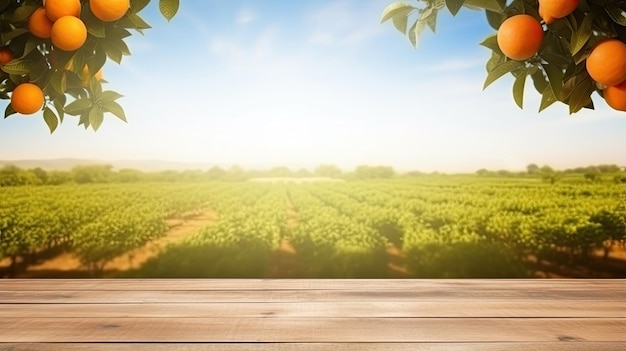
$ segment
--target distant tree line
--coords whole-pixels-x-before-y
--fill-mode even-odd
[[[351,172],[345,172],[336,166],[328,164],[322,164],[312,171],[306,169],[292,170],[286,167],[275,167],[268,170],[246,170],[238,166],[233,166],[227,169],[216,166],[205,170],[196,169],[179,171],[171,170],[148,172],[128,168],[116,170],[111,165],[101,164],[80,165],[68,170],[46,170],[38,168],[23,169],[11,164],[0,167],[0,187],[28,185],[56,185],[72,183],[78,184],[99,183],[122,183],[151,181],[156,182],[223,181],[244,181],[254,178],[297,178],[320,177],[337,178],[350,180],[369,179],[383,179],[395,177],[396,173],[392,167],[384,166],[372,166],[362,165],[358,166]]]
[[[344,171],[333,164],[321,164],[312,171],[307,169],[292,170],[284,166],[263,170],[247,170],[237,165],[226,168],[215,166],[205,170],[200,169],[176,171],[172,170],[149,172],[128,168],[114,170],[113,166],[105,164],[98,164],[80,165],[68,170],[46,170],[38,168],[23,169],[11,164],[0,167],[0,187],[27,185],[53,185],[67,184],[150,182],[190,182],[213,181],[244,181],[255,178],[298,178],[321,177],[351,180],[386,179],[397,177],[418,177],[441,174],[439,172],[427,173],[416,171],[399,173],[389,166],[379,166],[361,165],[357,166],[351,171]],[[626,183],[626,173],[624,168],[614,165],[599,165],[569,169],[558,171],[547,165],[541,166],[532,163],[526,167],[526,171],[518,172],[503,170],[492,171],[485,169],[477,170],[476,175],[484,177],[514,177],[537,178],[549,183],[554,183],[566,177],[571,178],[583,179],[590,182],[596,182],[602,180],[611,180],[621,183]]]
[[[602,180],[611,180],[620,183],[626,183],[626,168],[613,164],[609,164],[595,165],[584,167],[571,168],[563,170],[554,170],[550,165],[539,166],[533,163],[526,166],[526,171],[518,172],[512,172],[505,170],[491,171],[484,168],[476,171],[476,175],[488,177],[532,177],[539,178],[546,182],[554,183],[563,178],[581,178],[590,182],[594,182]]]

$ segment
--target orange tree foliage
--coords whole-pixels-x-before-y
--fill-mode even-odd
[[[568,105],[570,114],[578,112],[584,108],[594,109],[593,93],[603,98],[606,85],[596,82],[587,71],[586,62],[590,54],[599,42],[609,38],[614,38],[622,42],[626,41],[626,1],[622,0],[437,0],[420,0],[413,3],[405,2],[393,2],[382,13],[381,22],[391,21],[396,28],[408,37],[411,43],[416,47],[421,33],[426,27],[435,32],[438,11],[446,8],[454,16],[463,7],[480,10],[486,15],[486,20],[496,32],[484,40],[481,44],[492,51],[486,63],[487,76],[484,84],[485,88],[504,75],[511,74],[514,78],[512,90],[515,103],[521,108],[523,107],[524,89],[529,77],[541,98],[539,109],[540,112],[557,101]],[[543,30],[543,40],[538,52],[527,59],[517,60],[506,57],[498,44],[497,32],[504,20],[519,14],[526,14],[532,16],[540,23]],[[609,54],[606,63],[607,67],[621,65],[616,55]],[[616,102],[606,99],[610,106],[616,109],[626,109],[626,100]],[[565,16],[558,18],[552,13],[546,13],[548,8],[558,8],[564,10]],[[624,84],[617,84],[615,89],[623,89]],[[626,93],[623,93],[621,99],[626,99]],[[612,56],[616,62],[609,62]],[[543,9],[538,5],[542,2]]]
[[[148,0],[130,0],[128,9],[122,18],[112,21],[103,21],[95,16],[90,7],[91,0],[80,0],[81,6],[78,18],[84,23],[87,31],[86,41],[77,49],[69,51],[62,50],[53,43],[52,38],[47,37],[46,28],[41,34],[41,26],[32,28],[35,34],[29,30],[29,20],[36,11],[44,6],[44,0],[0,0],[0,51],[3,58],[0,62],[0,98],[9,100],[16,87],[24,83],[32,83],[41,88],[45,96],[45,102],[41,109],[44,120],[52,133],[67,115],[78,117],[78,125],[97,130],[103,121],[105,113],[109,113],[126,122],[126,117],[122,107],[116,100],[123,95],[111,90],[103,90],[102,68],[109,59],[119,64],[124,56],[130,55],[130,51],[124,40],[135,32],[140,34],[151,26],[138,14],[152,1]],[[179,0],[159,0],[158,4],[161,14],[169,21],[179,9]],[[10,102],[5,111],[5,118],[17,113]],[[69,33],[67,40],[75,40]]]

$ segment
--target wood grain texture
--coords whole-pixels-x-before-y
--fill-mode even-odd
[[[433,351],[494,350],[626,350],[626,280],[297,280],[233,280],[0,280],[0,350],[190,350],[320,350],[428,350]]]
[[[511,290],[520,291],[535,291],[540,290],[548,292],[561,290],[588,290],[592,287],[599,292],[610,290],[623,289],[626,285],[626,279],[552,279],[548,280],[534,279],[12,279],[0,282],[0,290],[14,290],[18,291],[31,290],[72,290],[76,291],[85,290],[162,290],[173,291],[180,290],[184,291],[197,290],[310,290],[314,289],[333,290],[417,290],[441,289],[450,290],[470,289],[483,291],[504,292]]]
[[[442,351],[528,351],[532,350],[549,351],[622,351],[626,349],[626,342],[558,342],[536,343],[530,343],[395,343],[391,344],[387,343],[216,343],[135,343],[131,344],[115,343],[92,343],[88,344],[66,343],[0,343],[0,351],[56,351],[60,350],[73,351],[245,351],[292,351],[296,350],[309,351]]]
[[[0,319],[0,341],[5,342],[386,342],[390,343],[399,342],[552,342],[567,339],[586,341],[625,341],[626,319],[577,319],[481,318],[468,319],[448,318],[431,318],[427,319],[413,318],[332,318],[320,319],[298,318],[147,318],[41,318],[37,319],[8,317]]]
[[[212,318],[276,318],[291,317],[314,318],[338,318],[343,317],[352,318],[367,317],[390,318],[444,318],[448,317],[463,318],[536,318],[547,316],[554,318],[621,318],[626,316],[626,302],[616,301],[560,301],[556,303],[549,301],[515,300],[493,301],[476,299],[434,300],[426,301],[393,302],[389,301],[361,302],[312,302],[300,303],[278,302],[267,303],[261,302],[213,303],[132,303],[116,304],[112,303],[74,304],[0,304],[0,316],[5,317],[33,318],[68,317],[91,317],[95,316],[113,318],[144,317],[165,318],[169,317]]]

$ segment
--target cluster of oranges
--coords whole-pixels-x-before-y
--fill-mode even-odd
[[[613,38],[599,41],[591,50],[586,60],[586,69],[590,77],[596,82],[598,87],[603,90],[603,96],[608,105],[617,110],[626,111],[626,44],[618,39]],[[524,61],[529,59],[537,54],[542,44],[544,36],[544,29],[542,23],[534,17],[527,14],[518,14],[510,17],[503,21],[497,33],[497,43],[502,52],[510,59]],[[553,23],[559,19],[567,16],[578,7],[579,0],[539,0],[538,12],[544,23],[548,25]]]
[[[81,18],[82,5],[80,0],[44,0],[43,6],[35,10],[28,18],[27,27],[32,36],[42,39],[49,39],[55,48],[63,51],[70,52],[80,49],[85,43],[88,37],[87,27]],[[33,114],[42,109],[45,100],[43,91],[34,83],[21,83],[13,91],[11,97],[12,108],[17,112],[23,114]],[[98,19],[104,22],[110,22],[119,20],[125,15],[130,6],[130,0],[89,0],[89,7],[92,14]],[[14,59],[13,54],[6,46],[0,49],[0,65],[4,65]],[[88,85],[89,73],[86,65],[80,74],[84,86]],[[102,79],[102,72],[100,71],[94,75],[97,80]],[[65,69],[71,69],[71,66],[66,66]]]

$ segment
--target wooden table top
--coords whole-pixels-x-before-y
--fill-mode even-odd
[[[430,351],[495,350],[626,350],[626,280],[308,280],[213,279],[191,280],[171,279],[149,280],[95,280],[0,280],[0,350],[119,350],[123,351],[166,350],[254,350],[307,350],[314,351],[347,350],[426,350]]]

